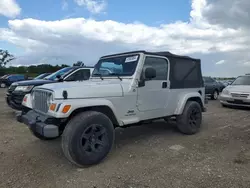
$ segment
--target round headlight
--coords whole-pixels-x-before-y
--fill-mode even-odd
[[[50,97],[47,98],[47,104],[49,107],[52,102],[53,98],[52,94],[48,96]]]

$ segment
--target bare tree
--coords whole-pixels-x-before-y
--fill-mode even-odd
[[[6,64],[15,59],[15,57],[6,50],[4,50],[0,49],[0,67],[4,67]]]

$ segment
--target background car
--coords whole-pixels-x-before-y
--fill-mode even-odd
[[[5,88],[9,86],[13,83],[18,81],[22,81],[26,79],[25,75],[18,74],[14,74],[12,75],[2,76],[4,77],[0,78],[0,86],[1,88]]]
[[[220,102],[222,105],[223,106],[239,106],[250,107],[250,75],[243,75],[245,76],[240,76],[234,80],[235,81],[224,89],[219,97],[220,101]]]
[[[203,77],[203,79],[205,87],[205,94],[211,98],[211,99],[216,100],[218,99],[219,94],[222,90],[222,85],[219,83],[214,79],[210,77]],[[224,88],[224,85],[223,86]]]
[[[22,102],[23,98],[26,94],[31,93],[32,89],[36,86],[52,83],[66,81],[67,81],[88,80],[94,68],[93,67],[89,67],[83,66],[85,67],[78,66],[75,66],[71,67],[66,67],[59,70],[47,76],[42,79],[37,79],[29,80],[18,82],[13,83],[9,88],[6,94],[6,101],[8,105],[12,108],[16,110],[23,110]]]

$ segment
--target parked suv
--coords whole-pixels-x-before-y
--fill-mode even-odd
[[[212,98],[210,99],[217,100],[219,95],[219,94],[222,90],[225,87],[222,87],[222,85],[212,78],[210,77],[203,77],[204,82],[205,86],[205,91],[206,95],[210,96]]]
[[[5,88],[9,86],[13,83],[19,81],[25,80],[25,75],[13,74],[15,75],[11,75],[3,76],[0,80],[0,86],[1,88]]]
[[[175,118],[180,132],[190,135],[196,133],[200,130],[202,121],[202,114],[205,110],[204,99],[205,101],[205,90],[201,70],[200,60],[184,56],[180,56],[167,52],[157,52],[135,51],[125,53],[108,55],[101,57],[96,65],[90,80],[85,82],[68,82],[49,84],[36,87],[31,94],[27,94],[23,100],[23,106],[33,109],[26,113],[24,112],[17,114],[17,120],[27,125],[35,136],[41,139],[53,139],[59,137],[62,133],[62,148],[65,155],[68,160],[80,166],[90,165],[98,163],[107,156],[112,147],[114,141],[115,127],[125,127],[152,122],[153,120]]]
[[[11,85],[8,90],[6,94],[6,101],[8,105],[12,108],[16,110],[21,110],[23,109],[22,102],[23,98],[26,94],[31,93],[32,89],[36,86],[37,86],[50,83],[66,81],[87,80],[88,80],[94,68],[92,67],[85,67],[75,66],[73,67],[69,67],[63,68],[53,73],[42,79],[36,79],[24,81],[16,82]]]

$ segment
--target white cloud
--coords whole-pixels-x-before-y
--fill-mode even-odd
[[[73,63],[74,61],[81,60],[87,64],[93,64],[101,55],[128,50],[142,49],[155,51],[160,50],[166,50],[180,54],[187,54],[196,57],[201,58],[202,62],[203,72],[212,74],[210,76],[223,75],[234,76],[238,74],[245,74],[245,67],[244,63],[250,61],[250,44],[249,27],[243,27],[244,23],[242,23],[242,27],[231,27],[224,25],[226,21],[215,23],[211,22],[210,16],[209,12],[215,3],[207,0],[192,0],[192,9],[189,22],[178,22],[167,24],[163,24],[158,27],[153,27],[137,22],[127,24],[111,20],[101,21],[96,21],[92,19],[76,18],[66,19],[54,21],[45,21],[32,19],[14,20],[10,20],[8,29],[0,29],[0,40],[4,40],[26,49],[26,53],[23,58],[20,58],[16,64],[25,64],[38,62],[45,57],[49,63]],[[223,63],[227,62],[227,66],[215,66],[216,64],[210,62],[215,62],[219,59],[224,60]],[[85,0],[78,0],[79,5],[86,5]],[[220,61],[216,63],[223,64]]]
[[[104,10],[106,7],[106,1],[104,0],[75,0],[76,3],[80,6],[85,6],[89,12],[90,11],[92,13],[97,14],[103,11],[104,11]]]
[[[62,10],[67,10],[68,8],[68,2],[65,0],[63,0],[62,3]]]
[[[216,65],[220,65],[226,63],[226,61],[225,60],[221,60],[215,63]]]
[[[17,4],[15,0],[0,0],[0,15],[2,15],[8,17],[13,18],[17,16],[21,13],[21,9],[18,4]]]

